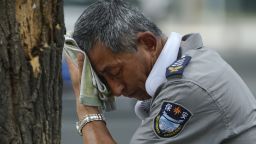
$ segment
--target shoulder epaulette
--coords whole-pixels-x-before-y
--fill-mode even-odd
[[[177,60],[172,64],[168,67],[167,66],[166,73],[166,77],[167,79],[174,78],[181,78],[183,74],[183,72],[185,68],[188,64],[190,61],[192,57],[190,56],[182,56],[181,58]]]

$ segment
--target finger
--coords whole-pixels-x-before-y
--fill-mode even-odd
[[[74,64],[69,56],[65,55],[65,57],[68,67],[70,75],[72,82],[76,81],[74,82],[78,81],[76,80],[77,78],[75,77],[79,74],[78,71],[79,73],[77,66]]]
[[[69,56],[65,55],[65,57],[68,67],[70,75],[70,76],[72,83],[73,88],[75,95],[76,96],[78,97],[79,96],[80,86],[80,80],[78,67],[74,64]]]
[[[79,75],[81,76],[83,68],[84,60],[85,56],[81,53],[78,53],[77,55],[78,67],[80,74]]]
[[[69,68],[70,69],[77,69],[76,65],[72,62],[71,58],[65,54],[64,53],[65,61],[66,61]]]

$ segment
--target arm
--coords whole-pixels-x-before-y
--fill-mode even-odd
[[[100,113],[98,107],[90,106],[88,106],[80,104],[79,99],[80,85],[81,75],[83,64],[83,62],[84,58],[82,54],[78,54],[78,68],[76,67],[68,57],[66,57],[66,60],[68,65],[71,78],[72,82],[73,89],[76,97],[76,103],[77,115],[80,122],[84,116],[87,114],[93,114]],[[105,143],[112,144],[116,143],[112,137],[105,124],[103,121],[94,121],[85,125],[82,130],[83,136],[83,140],[84,144],[87,143],[92,144],[100,144]]]

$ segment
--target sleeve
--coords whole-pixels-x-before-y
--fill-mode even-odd
[[[155,98],[152,102],[149,117],[142,122],[141,126],[136,132],[137,138],[139,139],[138,143],[151,143],[149,142],[158,143],[167,143],[178,144],[182,143],[197,144],[201,144],[210,143],[214,144],[221,143],[222,139],[227,136],[227,129],[225,125],[225,120],[223,114],[217,104],[207,90],[203,88],[194,82],[181,79],[177,80],[169,81],[161,87],[158,93]]]

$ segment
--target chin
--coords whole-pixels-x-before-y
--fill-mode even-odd
[[[151,96],[147,95],[142,95],[144,96],[140,95],[138,96],[137,96],[132,97],[138,100],[146,100],[152,98]]]
[[[124,95],[125,97],[132,98],[139,100],[146,100],[151,98],[153,98],[146,93],[147,92],[143,92],[139,91],[141,92],[136,92],[130,95]]]

